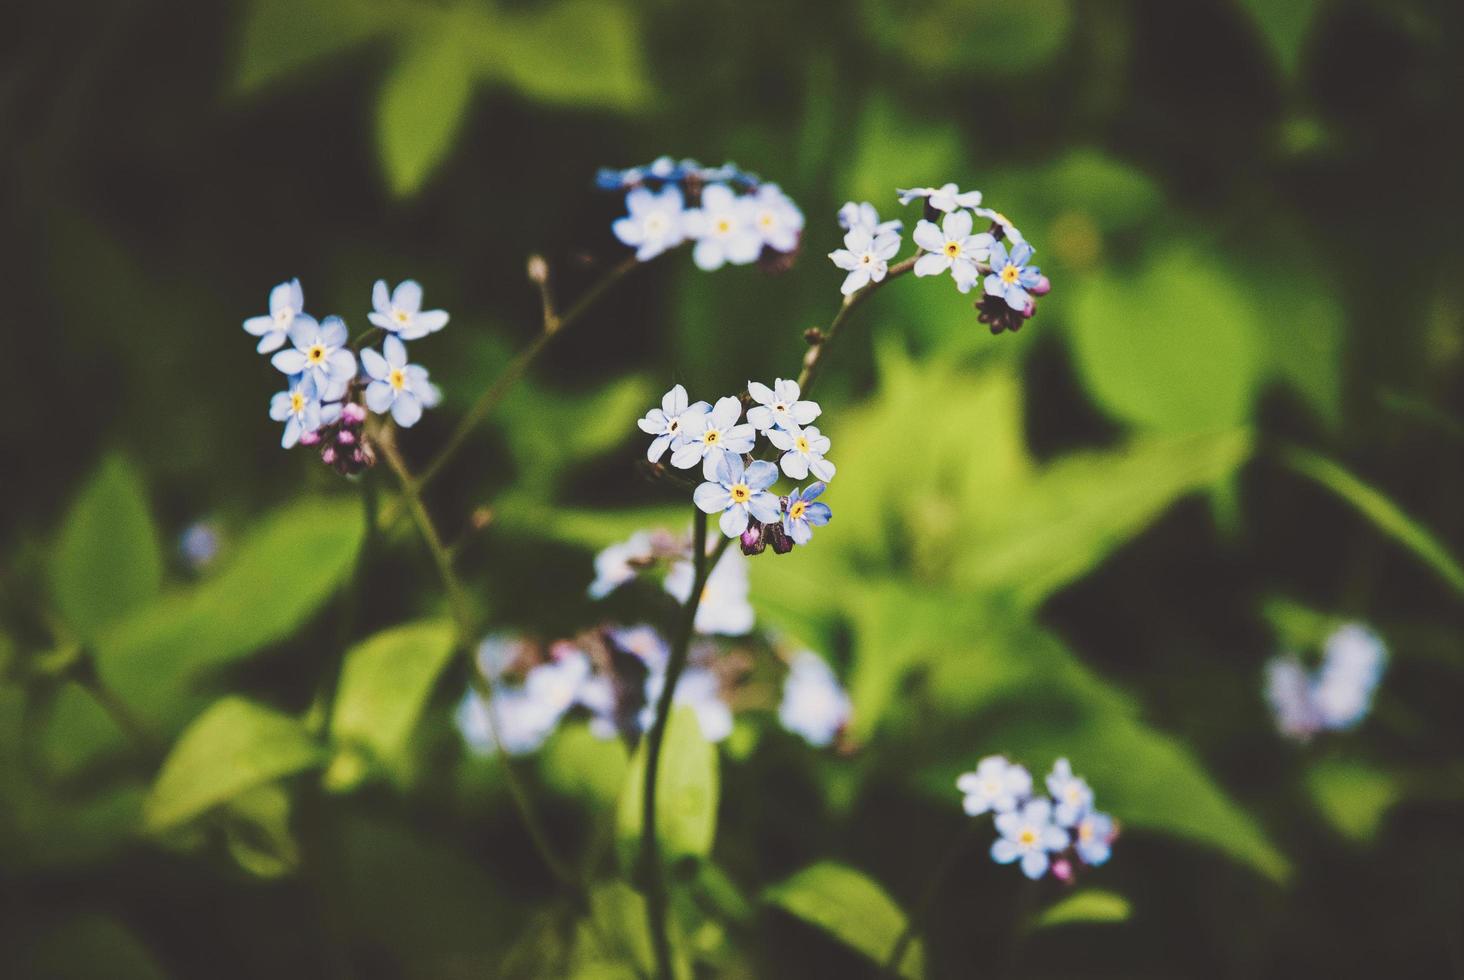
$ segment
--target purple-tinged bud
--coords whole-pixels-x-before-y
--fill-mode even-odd
[[[1023,319],[1030,319],[1035,315],[1036,309],[1035,300],[1029,299],[1022,312]]]
[[[355,443],[356,437],[354,433],[348,429],[343,429],[336,435],[336,442],[340,445],[351,445]]]
[[[321,461],[327,465],[332,465],[336,462],[337,454],[335,448],[332,446],[327,446],[321,450]]]
[[[1072,863],[1066,858],[1059,857],[1051,863],[1051,871],[1054,877],[1065,884],[1071,883],[1074,878],[1074,869]]]
[[[1051,284],[1049,278],[1045,275],[1041,275],[1037,283],[1029,291],[1032,295],[1039,296],[1046,295],[1051,289]]]
[[[318,444],[321,440],[321,436],[319,430],[314,430],[302,433],[299,439],[299,445],[312,446]]]
[[[742,554],[750,556],[760,554],[765,550],[766,544],[764,537],[764,526],[756,520],[750,520],[748,526],[740,536]]]
[[[794,548],[794,541],[786,534],[781,523],[765,524],[764,533],[775,554],[786,554]]]
[[[360,424],[366,419],[367,413],[365,407],[355,402],[347,402],[342,408],[342,419],[350,423]]]

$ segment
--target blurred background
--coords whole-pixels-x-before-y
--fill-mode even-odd
[[[766,897],[768,888],[816,860],[852,866],[909,909],[943,863],[922,946],[927,977],[1464,976],[1464,508],[1464,115],[1464,7],[1448,0],[1099,0],[638,4],[608,0],[284,0],[18,4],[0,39],[0,234],[5,244],[6,411],[0,417],[0,973],[15,977],[634,976],[635,951],[571,969],[585,927],[529,849],[494,760],[466,754],[451,721],[466,675],[454,667],[422,690],[421,717],[387,765],[363,777],[313,741],[277,781],[218,756],[184,819],[165,820],[145,804],[168,748],[209,703],[232,692],[323,732],[318,707],[348,648],[388,626],[443,614],[433,567],[408,527],[362,543],[361,492],[304,452],[282,452],[267,407],[278,377],[241,328],[278,281],[300,276],[309,308],[364,328],[372,281],[416,278],[453,323],[413,348],[447,398],[398,443],[419,468],[540,323],[524,259],[541,252],[570,299],[624,254],[608,230],[624,199],[593,189],[594,170],[671,156],[736,162],[780,184],[808,217],[794,269],[700,272],[679,252],[635,272],[557,341],[427,495],[490,628],[560,638],[609,620],[671,622],[658,589],[587,600],[594,552],[644,526],[685,527],[684,495],[637,474],[645,442],[633,423],[674,381],[707,398],[797,372],[806,327],[827,323],[839,301],[837,207],[854,198],[897,217],[894,188],[957,181],[1015,220],[1055,288],[1022,332],[992,337],[956,291],[911,279],[874,296],[833,350],[818,393],[839,474],[816,546],[751,562],[758,618],[827,657],[855,702],[842,751],[813,749],[779,729],[754,687],[721,756],[717,843],[687,882],[686,944],[701,976],[878,976],[870,961]],[[987,838],[950,856],[966,819],[951,780],[994,751],[1041,771],[1067,754],[1125,831],[1092,884],[1120,898],[1086,920],[1015,930],[1019,910],[1061,898],[986,858]],[[1390,650],[1373,711],[1358,728],[1299,742],[1279,734],[1264,697],[1265,663],[1283,650],[1313,659],[1332,628],[1364,621]],[[568,853],[593,856],[619,790],[626,750],[582,737],[562,731],[525,769],[552,836]],[[608,890],[594,914],[611,935],[634,897]],[[141,729],[127,733],[98,695],[120,696]],[[594,867],[604,890],[616,887],[613,855]]]

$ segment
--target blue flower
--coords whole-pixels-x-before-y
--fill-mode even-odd
[[[777,466],[767,461],[756,461],[745,468],[741,455],[727,453],[718,461],[717,482],[704,482],[694,490],[694,503],[706,514],[720,513],[719,526],[728,538],[737,538],[746,529],[750,517],[767,524],[779,519],[780,510],[778,498],[766,490],[778,478]]]
[[[719,464],[724,457],[751,452],[757,435],[752,424],[737,424],[742,414],[742,405],[738,398],[728,396],[720,399],[710,412],[684,416],[682,427],[685,439],[678,445],[673,445],[672,463],[676,468],[689,469],[701,461],[705,480],[718,480]]]
[[[642,431],[655,436],[647,450],[647,460],[653,463],[658,462],[667,450],[678,448],[686,441],[688,432],[697,426],[688,424],[698,420],[712,409],[706,401],[689,402],[685,387],[678,384],[663,395],[660,408],[652,408],[637,424]]]
[[[812,471],[816,478],[826,482],[834,478],[836,467],[824,458],[831,446],[830,440],[815,426],[802,427],[794,426],[788,429],[769,429],[766,434],[770,442],[783,452],[780,463],[783,472],[791,479],[802,480]]]
[[[1116,835],[1114,822],[1110,816],[1094,811],[1084,816],[1074,828],[1074,837],[1075,849],[1084,863],[1096,867],[1106,862],[1110,858],[1112,841]]]
[[[829,745],[848,721],[852,710],[851,701],[827,663],[813,652],[801,651],[793,657],[790,671],[785,681],[778,716],[783,728],[801,736],[812,745],[822,747]]]
[[[747,419],[757,430],[768,430],[775,427],[787,430],[813,422],[822,413],[819,403],[809,400],[800,400],[801,391],[796,381],[778,378],[771,389],[761,383],[748,381],[748,393],[757,404],[747,410]]]
[[[847,231],[851,231],[862,228],[867,232],[871,239],[875,239],[887,233],[899,234],[903,229],[903,222],[898,219],[881,222],[876,209],[872,203],[848,201],[838,211],[838,220],[840,227]]]
[[[795,489],[788,497],[782,516],[783,531],[798,545],[807,544],[812,539],[812,526],[825,526],[831,518],[831,510],[826,504],[814,501],[827,487],[822,481],[811,484],[804,490]]]
[[[257,347],[257,353],[268,353],[278,350],[286,341],[288,331],[297,318],[304,315],[303,291],[299,279],[288,281],[272,288],[269,299],[269,314],[252,317],[244,321],[244,329],[252,335],[261,337]]]
[[[678,162],[667,154],[646,165],[617,170],[613,168],[601,168],[596,174],[595,183],[600,189],[609,190],[628,189],[649,180],[665,182],[678,182],[701,171],[700,165],[694,160],[688,158]]]
[[[692,708],[697,718],[703,737],[710,742],[720,742],[731,734],[733,727],[733,713],[720,694],[720,683],[716,675],[705,668],[692,666],[684,670],[678,680],[672,699],[673,705],[684,705]],[[643,730],[648,730],[654,720],[655,706],[664,687],[665,673],[656,672],[648,676],[645,682],[646,705],[642,710],[639,720]]]
[[[1324,658],[1314,685],[1314,702],[1323,725],[1331,730],[1345,730],[1355,727],[1368,713],[1386,661],[1386,650],[1379,636],[1359,624],[1348,624],[1335,631],[1327,640],[1324,647]]]
[[[221,548],[221,533],[216,525],[208,521],[198,521],[186,528],[179,537],[178,547],[182,556],[192,570],[196,572],[203,570],[214,562]]]
[[[626,203],[628,214],[614,221],[611,227],[615,237],[624,244],[636,249],[636,258],[640,261],[647,261],[682,243],[686,239],[684,200],[681,188],[669,184],[656,193],[644,187],[636,187],[627,194]]]
[[[302,374],[291,378],[288,390],[273,395],[269,411],[271,419],[285,423],[281,444],[286,450],[297,444],[303,435],[316,431],[321,425],[333,422],[340,415],[340,406],[337,402],[322,407],[315,383],[310,374]]]
[[[1027,265],[1033,253],[1032,247],[1024,242],[1015,243],[1009,254],[1003,242],[996,242],[991,246],[989,264],[992,271],[984,279],[984,290],[987,295],[1004,299],[1009,308],[1015,311],[1024,311],[1032,300],[1028,290],[1035,288],[1041,279],[1040,269]]]
[[[997,863],[1008,864],[1020,859],[1022,871],[1029,879],[1040,879],[1046,872],[1050,863],[1049,852],[1060,851],[1067,847],[1069,839],[1065,831],[1051,822],[1051,804],[1045,798],[1028,801],[1021,809],[996,814],[995,825],[1001,836],[992,845],[990,854]]]
[[[1064,827],[1073,827],[1089,809],[1093,801],[1093,792],[1082,778],[1073,775],[1069,761],[1065,758],[1058,758],[1052,771],[1046,778],[1047,788],[1056,805],[1055,816],[1056,823]]]
[[[389,293],[386,280],[378,280],[373,287],[373,312],[368,315],[368,320],[374,325],[399,336],[404,340],[415,340],[442,329],[449,322],[449,314],[442,310],[422,311],[423,289],[415,280],[405,280]]]
[[[787,195],[783,193],[777,184],[768,183],[762,185],[748,198],[752,203],[753,223],[764,245],[776,251],[786,253],[796,250],[805,221],[801,211]]]
[[[1311,677],[1303,664],[1294,656],[1287,655],[1274,658],[1266,666],[1266,697],[1271,707],[1279,731],[1284,735],[1304,742],[1323,728],[1323,723],[1316,705]]]
[[[746,557],[739,551],[726,554],[713,568],[704,587],[694,622],[694,629],[698,634],[745,635],[753,630],[756,619],[755,611],[749,600],[750,588]],[[683,605],[689,597],[694,579],[694,569],[690,560],[681,560],[672,565],[666,574],[663,589]]]
[[[979,277],[978,264],[988,259],[995,244],[994,237],[985,232],[972,234],[973,222],[971,214],[963,210],[947,214],[939,227],[928,219],[918,222],[912,237],[924,253],[917,260],[913,270],[917,277],[937,276],[949,270],[960,292],[967,293]]]
[[[756,205],[750,197],[738,197],[726,184],[712,183],[702,189],[699,208],[687,210],[685,214],[685,232],[697,242],[693,250],[693,262],[704,271],[715,271],[725,264],[744,265],[755,262],[762,252],[763,240],[757,225]]]
[[[277,369],[288,375],[307,374],[312,378],[317,393],[324,401],[341,398],[357,370],[355,355],[346,347],[348,336],[346,324],[337,316],[331,316],[319,323],[311,317],[301,315],[295,319],[288,332],[293,348],[277,352],[270,361]]]
[[[1009,762],[1004,756],[992,755],[980,760],[975,771],[962,774],[957,781],[957,788],[964,794],[963,807],[968,815],[976,816],[986,812],[1002,813],[1015,810],[1020,800],[1029,796],[1032,788],[1032,779],[1026,767]]]
[[[366,388],[365,399],[368,407],[379,414],[390,411],[395,422],[404,428],[413,426],[421,416],[424,407],[433,407],[440,402],[441,392],[429,381],[427,369],[408,363],[405,345],[395,336],[387,336],[383,346],[385,357],[370,348],[361,351],[362,364],[367,374],[373,379]]]
[[[960,192],[956,184],[949,182],[938,188],[928,187],[908,189],[897,189],[898,199],[901,205],[907,205],[917,199],[924,198],[930,207],[941,212],[952,213],[961,208],[973,208],[980,204],[983,196],[980,191]]]

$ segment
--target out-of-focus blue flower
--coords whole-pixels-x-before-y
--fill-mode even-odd
[[[1073,775],[1069,761],[1065,758],[1059,758],[1055,763],[1052,771],[1046,778],[1046,786],[1055,803],[1054,820],[1061,827],[1073,827],[1089,809],[1093,801],[1093,792],[1084,779]]]
[[[660,632],[650,625],[639,624],[631,627],[613,627],[608,630],[610,640],[619,649],[634,656],[644,664],[648,673],[653,674],[664,671],[669,660],[670,646]]]
[[[725,264],[744,265],[756,261],[762,252],[763,240],[756,223],[756,207],[750,198],[736,196],[726,184],[714,183],[702,189],[700,207],[685,211],[684,227],[687,236],[696,240],[692,257],[697,267],[705,271],[715,271]]]
[[[917,199],[924,198],[931,208],[947,213],[954,212],[959,208],[973,208],[981,204],[983,194],[979,191],[960,192],[955,183],[947,183],[938,188],[929,187],[908,189],[896,189],[900,205],[907,205]]]
[[[347,348],[348,332],[344,321],[339,316],[331,316],[319,323],[309,316],[297,316],[288,332],[293,348],[276,352],[270,362],[279,370],[288,375],[306,374],[311,377],[319,398],[327,401],[341,398],[357,370],[355,355]]]
[[[720,742],[731,734],[733,727],[733,713],[720,694],[720,683],[713,673],[701,667],[689,667],[682,672],[673,695],[672,704],[690,706],[695,713],[703,736],[708,742]],[[639,720],[643,729],[648,731],[654,720],[656,703],[665,685],[665,673],[656,673],[647,677],[645,684],[646,705]]]
[[[457,711],[456,722],[467,744],[482,755],[496,752],[494,733],[508,755],[528,754],[541,747],[571,707],[581,703],[595,713],[603,706],[604,692],[585,652],[573,648],[559,649],[553,659],[529,669],[521,685],[509,684],[503,674],[519,656],[519,644],[497,636],[480,644],[479,661],[486,674],[496,679],[492,701],[486,704],[471,687]]]
[[[1342,626],[1329,637],[1324,646],[1324,658],[1315,683],[1314,698],[1317,711],[1325,727],[1335,730],[1345,730],[1355,727],[1368,713],[1386,662],[1386,648],[1378,636],[1360,624],[1353,623]]]
[[[903,230],[903,221],[896,219],[882,222],[874,205],[868,202],[860,202],[848,201],[838,211],[838,220],[840,227],[847,231],[862,229],[867,232],[872,240],[892,231],[897,235]]]
[[[217,526],[210,521],[198,521],[188,526],[181,534],[178,541],[179,553],[192,571],[199,572],[210,566],[217,557],[221,547],[221,535]]]
[[[827,488],[823,482],[816,482],[801,490],[795,489],[788,497],[782,516],[782,529],[794,543],[800,545],[806,544],[812,539],[812,527],[826,525],[832,517],[831,510],[826,504],[814,500]]]
[[[1051,822],[1052,810],[1050,802],[1044,798],[1029,801],[1019,809],[998,813],[995,818],[995,824],[1001,836],[991,846],[991,856],[997,863],[1008,864],[1020,859],[1021,869],[1028,878],[1035,880],[1041,878],[1046,872],[1050,863],[1049,853],[1065,849],[1070,841],[1068,833]]]
[[[650,531],[639,531],[626,541],[610,545],[597,554],[594,562],[595,578],[586,591],[591,599],[601,599],[638,576],[641,570],[655,557],[654,537]]]
[[[829,745],[848,721],[852,710],[850,699],[823,658],[809,651],[801,651],[794,656],[784,686],[778,713],[779,720],[785,729],[801,736],[813,746],[822,747]]]
[[[844,237],[844,248],[829,253],[830,260],[839,268],[849,272],[841,286],[841,293],[847,297],[870,283],[883,281],[888,271],[888,262],[898,251],[901,240],[896,231],[886,231],[875,234],[862,225],[849,230]]]
[[[694,628],[697,633],[738,636],[750,633],[755,623],[755,611],[749,600],[750,588],[746,557],[739,551],[729,550],[713,569],[707,580],[694,620]],[[684,604],[689,597],[694,579],[694,569],[690,561],[680,561],[670,568],[664,581],[665,591]]]
[[[1111,817],[1100,812],[1092,811],[1085,815],[1073,829],[1074,846],[1082,862],[1095,867],[1103,864],[1110,858],[1112,841],[1115,835],[1114,823]]]
[[[615,220],[611,229],[619,241],[635,250],[638,261],[647,261],[680,244],[686,239],[686,216],[683,193],[678,186],[668,185],[657,191],[638,186],[628,193],[626,199],[627,215]]]
[[[826,482],[834,477],[836,470],[835,465],[824,458],[830,447],[830,441],[815,425],[802,428],[795,426],[788,429],[769,429],[766,434],[770,442],[783,453],[780,463],[783,472],[791,479],[802,480],[811,472],[819,479]]]
[[[455,722],[465,741],[474,752],[481,755],[495,755],[500,742],[507,755],[516,756],[532,753],[542,746],[559,719],[546,714],[545,706],[534,700],[521,688],[504,689],[497,692],[492,700],[491,715],[489,706],[471,687],[466,693],[455,714]]]
[[[1324,727],[1314,699],[1312,681],[1305,667],[1293,656],[1282,656],[1273,659],[1266,667],[1266,695],[1280,732],[1288,737],[1305,741]]]
[[[964,795],[963,806],[967,815],[976,816],[987,812],[1002,813],[1014,810],[1020,800],[1031,795],[1032,777],[1025,767],[1011,763],[1004,756],[994,755],[979,760],[976,770],[962,774],[957,780],[957,787]]]
[[[986,219],[1002,228],[1003,235],[1007,241],[1016,244],[1023,243],[1025,240],[1022,234],[1005,214],[989,208],[975,207],[971,209],[976,216]]]
[[[660,407],[652,409],[636,423],[641,430],[655,437],[647,449],[647,460],[653,463],[658,462],[667,450],[677,448],[687,440],[689,428],[687,423],[710,412],[712,407],[705,401],[689,402],[685,387],[678,384],[663,395]]]
[[[795,380],[777,378],[772,388],[757,382],[747,382],[748,392],[757,404],[750,408],[747,413],[748,422],[758,430],[768,430],[776,427],[786,429],[809,424],[819,416],[821,409],[819,403],[809,400],[800,400],[800,387]]]
[[[379,414],[390,412],[396,424],[404,428],[412,427],[420,418],[424,407],[434,407],[441,401],[441,392],[430,382],[427,368],[408,363],[406,347],[397,336],[388,335],[383,344],[384,356],[369,348],[361,350],[362,364],[368,376],[373,379],[366,388],[365,399],[368,407]]]
[[[288,390],[273,395],[270,406],[270,418],[285,423],[281,441],[282,448],[288,449],[299,443],[302,437],[317,430],[323,424],[331,424],[340,415],[340,404],[322,405],[315,384],[310,374],[300,374],[290,379]]]
[[[689,469],[701,461],[704,478],[710,481],[718,479],[720,464],[727,459],[752,450],[757,432],[751,424],[738,424],[742,411],[741,401],[729,396],[719,399],[711,411],[697,415],[689,414],[683,418],[684,442],[673,448],[671,463],[678,468]],[[741,462],[740,457],[737,464],[740,472]]]
[[[405,340],[415,340],[442,329],[449,322],[449,314],[441,309],[422,311],[423,289],[415,280],[405,280],[390,292],[386,280],[378,280],[373,287],[373,312],[367,315],[373,325],[395,334]]]
[[[269,353],[277,350],[284,345],[290,328],[298,317],[304,315],[303,289],[297,277],[289,282],[280,283],[271,290],[269,298],[269,314],[249,318],[244,321],[244,330],[260,339],[256,349],[260,353]]]
[[[1032,300],[1029,290],[1036,288],[1041,278],[1040,269],[1027,264],[1033,253],[1032,247],[1024,242],[1015,243],[1009,254],[1004,244],[997,242],[991,246],[989,263],[992,271],[984,280],[985,295],[1002,298],[1011,310],[1024,311]]]
[[[752,204],[752,223],[763,245],[779,252],[792,252],[797,248],[800,234],[804,226],[804,215],[794,202],[774,182],[760,185],[748,199]]]
[[[987,260],[996,244],[994,238],[986,232],[972,235],[973,221],[969,211],[957,211],[946,215],[938,228],[932,221],[920,220],[913,234],[915,241],[925,252],[916,262],[913,271],[917,277],[936,276],[949,270],[961,293],[968,292],[979,278],[978,264]]]
[[[716,481],[703,482],[692,494],[697,507],[707,514],[720,514],[719,527],[728,538],[738,538],[746,528],[750,517],[767,524],[779,519],[780,511],[778,498],[767,490],[777,479],[777,467],[766,461],[758,460],[745,468],[740,454],[726,453],[720,461]]]

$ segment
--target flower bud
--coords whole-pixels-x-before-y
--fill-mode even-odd
[[[365,421],[367,414],[365,407],[358,403],[354,402],[347,402],[342,408],[342,420],[347,423],[352,424],[359,424]]]
[[[1063,857],[1052,861],[1051,868],[1052,875],[1060,881],[1066,884],[1072,882],[1074,878],[1074,869],[1072,864],[1067,858]]]
[[[1029,291],[1033,296],[1042,296],[1047,294],[1051,289],[1051,284],[1049,278],[1045,275],[1041,275],[1036,285],[1032,287]]]
[[[299,445],[312,446],[318,444],[321,440],[321,436],[319,430],[314,430],[302,433],[299,439]]]
[[[776,554],[786,554],[794,548],[794,542],[784,531],[781,523],[773,523],[764,526],[764,535]]]
[[[337,456],[336,449],[332,446],[328,445],[321,450],[321,461],[327,465],[332,465],[336,462]]]
[[[348,429],[343,429],[336,435],[336,442],[340,445],[351,445],[355,443],[356,439],[355,434]]]
[[[534,253],[527,261],[526,272],[529,280],[538,285],[543,285],[548,281],[549,269],[547,261],[540,255]]]
[[[750,556],[762,553],[765,549],[766,545],[764,538],[764,525],[755,520],[750,520],[748,526],[740,536],[742,554]]]

